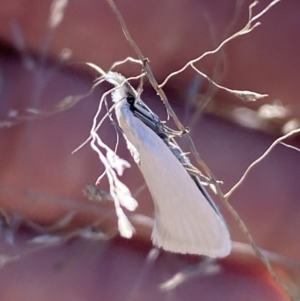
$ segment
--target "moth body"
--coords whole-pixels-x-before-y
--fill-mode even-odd
[[[134,147],[138,153],[139,159],[137,162],[154,201],[155,213],[155,221],[151,237],[154,245],[162,248],[168,251],[186,254],[191,254],[206,255],[210,257],[223,257],[228,255],[231,250],[231,244],[229,232],[221,216],[212,201],[208,199],[197,186],[182,164],[158,134],[133,114],[132,103],[128,102],[128,94],[137,98],[137,94],[129,84],[126,83],[115,90],[112,96],[115,103],[115,111],[118,122],[126,138]],[[112,75],[113,79],[107,79],[108,81],[117,85],[122,82],[116,80]],[[116,74],[118,80],[120,75]]]

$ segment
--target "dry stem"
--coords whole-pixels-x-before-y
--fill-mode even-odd
[[[143,65],[145,71],[149,81],[160,97],[181,133],[187,135],[191,150],[198,163],[204,170],[214,181],[218,193],[226,207],[230,212],[238,223],[239,226],[246,235],[255,253],[259,257],[270,273],[272,277],[286,292],[292,300],[296,301],[297,299],[293,293],[281,279],[277,275],[274,271],[268,259],[255,242],[245,224],[232,206],[228,203],[228,197],[235,188],[240,185],[244,177],[236,184],[231,192],[224,195],[210,170],[201,159],[190,136],[188,131],[180,121],[171,107],[165,94],[162,88],[170,78],[184,71],[187,67],[191,66],[193,68],[199,73],[197,68],[193,64],[199,61],[209,54],[213,54],[217,52],[226,44],[230,41],[242,35],[249,33],[259,25],[261,24],[258,22],[252,23],[269,10],[273,6],[281,0],[273,0],[265,9],[255,16],[252,16],[253,7],[259,2],[255,1],[249,7],[249,16],[247,24],[239,31],[223,41],[216,49],[207,52],[195,59],[190,61],[183,67],[179,70],[170,74],[160,86],[158,84],[154,76],[147,58],[145,58],[141,51],[131,36],[128,30],[125,22],[121,14],[117,8],[113,0],[107,0],[117,17],[121,25],[124,35],[138,56]],[[249,91],[243,91],[246,92],[246,97]],[[295,133],[288,133],[289,136]],[[257,163],[262,159],[258,159],[258,160],[255,164]],[[260,98],[265,95],[259,95]],[[285,137],[275,144],[286,138]],[[248,175],[246,171],[245,176]]]

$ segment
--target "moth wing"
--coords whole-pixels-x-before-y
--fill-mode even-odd
[[[230,237],[227,227],[205,198],[179,161],[172,153],[162,140],[149,128],[133,115],[128,108],[124,105],[118,109],[117,115],[120,125],[129,141],[135,146],[140,155],[140,162],[139,166],[154,201],[155,207],[155,223],[152,234],[152,240],[155,245],[171,252],[205,255],[212,257],[223,257],[229,254],[231,250],[231,244]]]

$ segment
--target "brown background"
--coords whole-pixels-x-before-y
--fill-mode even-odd
[[[264,276],[264,269],[246,267],[245,261],[235,261],[234,255],[222,262],[226,277],[216,276],[205,281],[192,279],[185,287],[166,295],[157,295],[156,286],[161,281],[190,263],[187,258],[163,253],[149,270],[145,258],[150,246],[149,241],[150,228],[137,226],[137,239],[130,241],[117,240],[106,244],[77,241],[61,247],[32,254],[0,270],[0,300],[122,300],[126,297],[139,300],[171,298],[196,300],[198,295],[207,296],[207,300],[233,300],[243,295],[243,300],[257,300],[258,296],[264,296],[266,300],[281,300]],[[95,76],[82,63],[90,61],[106,69],[116,60],[135,55],[124,38],[116,18],[105,1],[71,1],[61,24],[53,33],[47,26],[51,1],[0,1],[0,37],[2,45],[1,68],[1,121],[13,109],[24,115],[27,108],[49,111],[66,96],[87,93]],[[99,206],[83,197],[82,190],[86,184],[93,183],[103,169],[96,156],[87,146],[74,155],[70,154],[88,135],[92,118],[104,88],[99,88],[93,95],[81,101],[70,110],[39,120],[24,122],[0,132],[1,171],[0,194],[1,206],[5,211],[44,225],[51,225],[74,209],[77,214],[72,226],[79,227],[112,213],[111,208]],[[157,80],[161,82],[167,74],[179,68],[189,60],[216,46],[227,36],[243,26],[246,21],[249,1],[241,1],[240,13],[235,12],[236,1],[131,1],[116,1],[134,39],[150,62]],[[299,55],[300,41],[298,37],[300,6],[299,1],[281,1],[259,20],[263,24],[249,34],[230,43],[224,50],[225,68],[220,79],[221,84],[234,89],[243,89],[270,94],[266,102],[280,101],[289,108],[294,116],[299,117]],[[265,249],[299,260],[299,197],[300,189],[299,152],[278,145],[268,157],[255,168],[232,197],[231,202],[246,223],[258,244]],[[218,179],[224,182],[223,188],[226,192],[241,176],[249,164],[263,153],[277,136],[249,130],[210,115],[200,115],[192,129],[192,136],[201,155]],[[172,79],[165,90],[178,115],[187,126],[195,109],[190,109],[185,101],[195,76],[194,72],[189,71]],[[124,181],[135,191],[144,183],[136,166],[125,172]],[[153,217],[153,206],[149,194],[144,192],[138,196],[139,204],[138,212]],[[148,105],[164,117],[163,107],[150,89],[146,88],[143,97]],[[246,241],[245,235],[240,232],[236,223],[220,204],[228,223],[233,240]],[[214,55],[198,65],[201,70],[212,76],[219,57]],[[101,130],[101,137],[113,145],[115,133],[107,122]],[[68,63],[60,64],[57,59],[64,48],[72,49],[72,56]],[[238,102],[226,93],[217,93],[219,104]],[[254,11],[259,11],[270,2],[261,1]],[[123,143],[119,155],[129,158]],[[20,47],[18,28],[24,41],[24,47]],[[201,80],[199,87],[207,91],[207,83]],[[128,67],[122,70],[128,74],[137,68]],[[33,68],[27,68],[30,62],[34,63]],[[4,235],[4,246],[8,242]],[[297,144],[297,138],[290,142]]]

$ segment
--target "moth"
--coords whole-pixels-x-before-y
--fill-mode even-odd
[[[202,185],[198,177],[187,171],[192,166],[189,160],[169,133],[168,128],[164,125],[156,114],[151,111],[141,99],[138,93],[126,80],[121,74],[114,72],[107,72],[104,79],[116,87],[112,94],[112,99],[115,105],[115,112],[118,123],[122,130],[131,154],[138,165],[154,201],[155,217],[151,238],[154,245],[168,251],[185,254],[205,255],[211,257],[225,257],[230,253],[231,249],[230,235],[224,220],[218,209]]]

